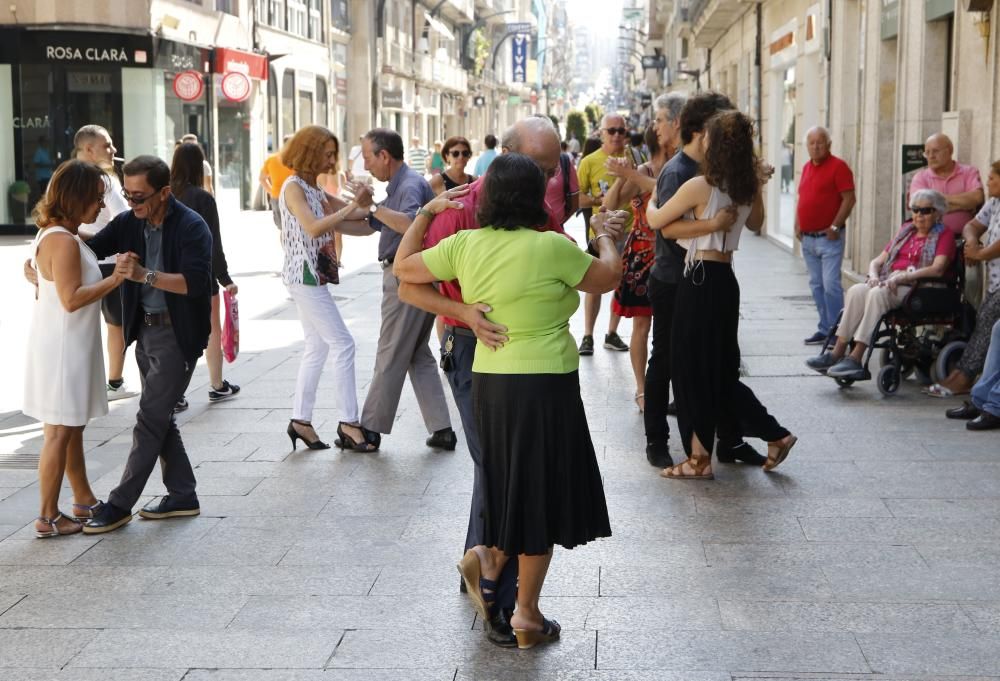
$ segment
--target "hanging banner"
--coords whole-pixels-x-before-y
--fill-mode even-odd
[[[513,35],[512,63],[513,61],[513,77],[512,82],[519,83],[525,83],[527,79],[527,55],[528,35],[523,34]]]

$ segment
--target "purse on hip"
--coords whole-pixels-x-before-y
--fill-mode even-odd
[[[339,268],[335,246],[335,241],[331,239],[320,247],[317,256],[317,271],[320,285],[333,284],[339,284]]]

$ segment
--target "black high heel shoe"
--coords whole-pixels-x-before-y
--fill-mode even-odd
[[[359,452],[370,452],[377,451],[378,447],[368,439],[368,431],[361,426],[354,424],[349,424],[344,422],[340,422],[337,429],[338,439],[333,443],[342,450],[347,449]],[[357,427],[362,431],[362,435],[364,439],[360,442],[355,441],[344,429],[345,425]]]
[[[293,450],[297,448],[296,441],[300,438],[308,448],[314,450],[330,449],[330,445],[318,439],[311,441],[301,434],[294,428],[295,424],[311,427],[311,423],[306,421],[291,419],[286,431],[292,442]]]

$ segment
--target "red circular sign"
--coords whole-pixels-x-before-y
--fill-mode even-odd
[[[226,98],[233,101],[244,101],[250,96],[251,88],[251,82],[247,76],[238,72],[230,72],[224,76],[221,82],[221,89]]]
[[[186,71],[177,74],[173,80],[173,90],[178,97],[185,101],[193,101],[199,99],[202,95],[204,86],[202,77],[199,73],[192,71]]]

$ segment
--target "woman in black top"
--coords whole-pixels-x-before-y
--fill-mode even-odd
[[[476,178],[472,175],[466,173],[465,169],[471,157],[471,146],[468,140],[460,136],[454,136],[447,139],[442,149],[442,154],[449,167],[442,173],[433,176],[430,181],[431,189],[438,195],[449,189],[473,182]]]
[[[229,275],[227,262],[222,245],[219,216],[215,198],[202,188],[204,176],[204,154],[200,146],[194,143],[184,143],[176,147],[171,165],[171,190],[175,198],[201,216],[209,227],[213,241],[212,267],[211,332],[205,354],[210,378],[209,402],[215,402],[224,400],[238,394],[240,387],[222,379],[222,357],[219,288],[220,283],[231,295],[236,295],[238,288]],[[175,407],[175,413],[188,408],[187,400],[182,397]]]

